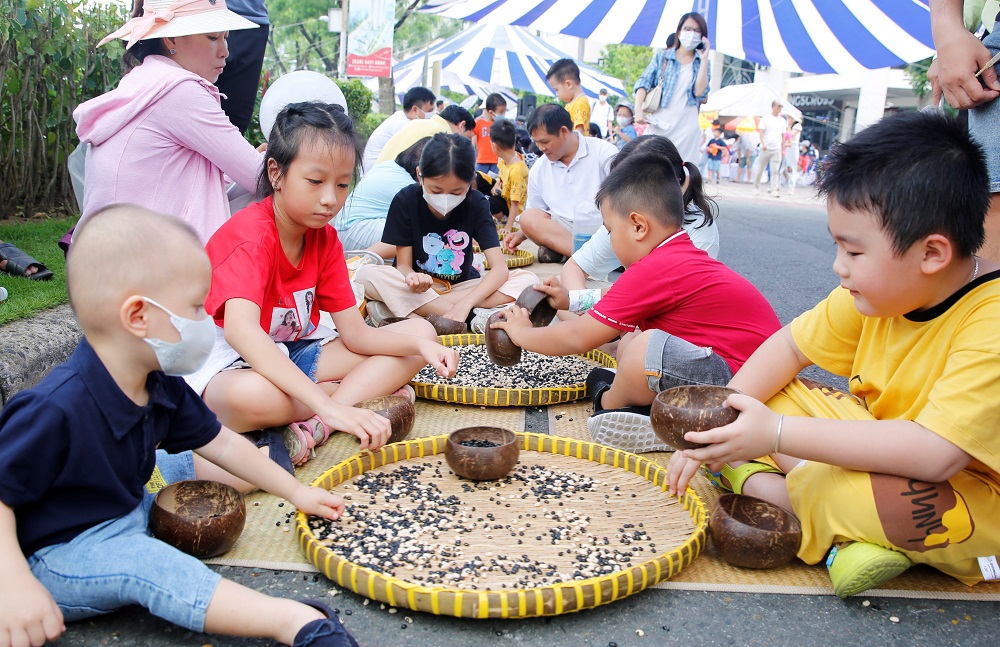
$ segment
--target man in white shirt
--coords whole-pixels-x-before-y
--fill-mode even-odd
[[[397,111],[380,124],[372,133],[369,138],[364,151],[362,163],[363,172],[367,172],[376,162],[380,155],[382,149],[389,140],[406,126],[410,120],[429,118],[434,115],[435,94],[425,87],[416,86],[407,91],[403,100],[403,110]]]
[[[608,93],[607,89],[603,88],[599,92],[599,98],[591,104],[591,122],[597,124],[601,131],[601,138],[607,138],[610,131],[613,115],[613,109],[611,105],[608,101]]]
[[[767,192],[776,198],[780,197],[779,190],[779,169],[783,154],[784,136],[787,124],[786,120],[780,116],[782,105],[781,101],[775,100],[771,105],[772,113],[762,118],[759,123],[758,130],[761,135],[761,147],[757,162],[758,165],[754,177],[754,195],[759,194],[760,182],[765,166],[769,167],[770,183],[771,187]]]
[[[572,120],[565,108],[556,104],[547,104],[535,110],[528,122],[527,128],[542,154],[530,169],[525,211],[519,217],[520,231],[508,234],[502,243],[505,249],[512,252],[526,237],[539,245],[538,261],[543,262],[560,262],[573,253],[573,224],[577,205],[582,202],[592,204],[600,185],[607,175],[611,160],[618,152],[616,146],[600,139],[583,136],[574,130]]]

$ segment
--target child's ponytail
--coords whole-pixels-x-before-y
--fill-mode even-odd
[[[362,154],[361,142],[352,122],[340,105],[317,102],[301,102],[287,105],[278,114],[268,138],[268,145],[262,170],[258,180],[257,194],[259,198],[265,198],[273,194],[274,190],[268,170],[272,159],[276,163],[280,176],[284,176],[292,162],[298,155],[303,142],[309,141],[312,145],[323,143],[331,147],[342,147],[352,151],[354,155],[354,173],[356,179]]]
[[[682,163],[683,171],[678,178],[682,185],[687,174],[688,185],[683,194],[686,216],[702,214],[703,218],[702,224],[698,224],[698,228],[712,224],[718,212],[718,206],[714,200],[705,195],[702,177],[697,166],[689,161]],[[686,218],[685,222],[689,224],[694,221]]]

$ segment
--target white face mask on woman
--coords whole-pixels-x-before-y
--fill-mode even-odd
[[[699,33],[692,31],[685,31],[681,33],[680,40],[681,45],[687,50],[690,51],[695,50],[698,45],[703,40]]]
[[[216,326],[212,317],[206,317],[200,320],[193,320],[178,316],[164,306],[149,298],[141,297],[144,301],[161,309],[169,315],[171,323],[180,335],[180,341],[170,342],[154,338],[144,338],[145,342],[153,349],[162,371],[168,375],[178,376],[194,373],[202,367],[210,355],[214,345],[216,336]]]

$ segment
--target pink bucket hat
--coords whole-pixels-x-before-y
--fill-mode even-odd
[[[99,46],[117,38],[126,40],[126,49],[131,48],[136,42],[146,39],[183,36],[208,33],[225,32],[259,27],[258,25],[228,9],[225,0],[143,0],[143,15],[131,19],[120,28],[100,41]]]

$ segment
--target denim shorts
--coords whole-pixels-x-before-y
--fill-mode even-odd
[[[298,340],[290,342],[281,342],[288,352],[289,357],[298,368],[309,377],[312,381],[316,382],[316,374],[319,360],[323,347],[321,340]]]
[[[711,158],[707,160],[707,169],[710,171],[719,171],[721,167],[721,159],[711,159]]]
[[[649,388],[656,393],[674,387],[701,384],[724,386],[732,379],[733,374],[727,362],[718,355],[710,348],[704,348],[660,330],[654,330],[649,338],[645,359],[645,372]]]
[[[1000,192],[1000,99],[995,99],[969,111],[969,130],[972,137],[983,149],[986,157],[990,189],[992,193]],[[994,25],[994,30],[984,39],[983,43],[990,51],[992,55],[996,55],[1000,49],[1000,21]]]
[[[28,562],[33,574],[54,598],[67,622],[111,612],[122,607],[135,604],[144,607],[157,616],[193,631],[203,631],[206,610],[221,577],[198,560],[150,536],[147,529],[149,512],[155,495],[146,493],[141,504],[128,514],[90,528],[68,542],[43,548],[29,557]],[[195,478],[192,452],[173,455],[157,450],[157,466],[167,483]]]

